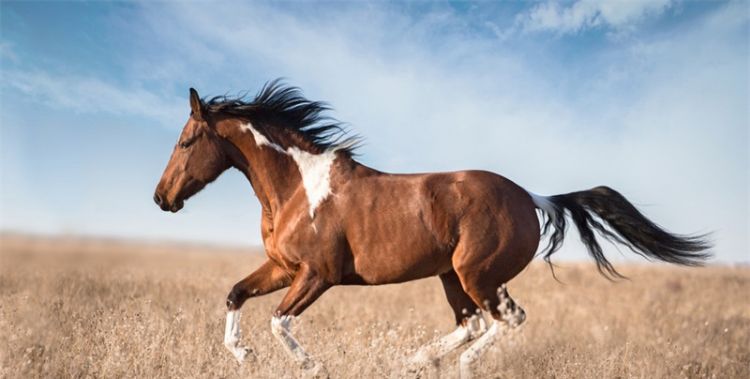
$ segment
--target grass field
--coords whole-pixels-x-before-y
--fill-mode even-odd
[[[254,351],[247,363],[240,367],[222,345],[226,295],[233,284],[259,265],[264,257],[257,252],[182,245],[133,244],[102,240],[40,239],[6,235],[0,241],[0,378],[64,377],[255,377],[260,378],[299,377],[300,371],[290,361],[270,334],[270,316],[284,291],[248,301],[243,309],[242,327],[244,340]],[[510,294],[527,310],[528,321],[517,331],[497,343],[475,367],[479,377],[526,378],[648,378],[671,377],[750,378],[750,267],[712,267],[690,269],[651,264],[617,266],[632,280],[610,283],[598,275],[592,263],[564,263],[557,272],[562,284],[555,281],[545,265],[537,261],[509,285]],[[410,377],[402,363],[418,346],[454,329],[452,315],[436,277],[411,283],[376,287],[334,287],[304,313],[293,329],[304,347],[325,364],[333,378]],[[456,378],[458,353],[452,353],[437,366],[421,372],[421,377]]]

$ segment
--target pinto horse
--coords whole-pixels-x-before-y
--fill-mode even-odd
[[[240,310],[247,299],[290,287],[271,317],[271,329],[290,356],[309,372],[325,375],[325,368],[305,351],[292,334],[289,324],[333,285],[375,285],[404,282],[439,275],[458,329],[418,350],[408,361],[417,366],[431,362],[472,340],[477,340],[460,356],[460,377],[470,377],[470,366],[506,327],[516,327],[525,320],[525,311],[510,298],[505,284],[522,271],[534,257],[542,236],[549,233],[549,243],[542,253],[547,262],[563,241],[569,216],[601,273],[608,277],[622,277],[603,254],[593,231],[645,257],[683,265],[698,265],[710,256],[704,236],[682,236],[669,233],[646,218],[618,192],[606,186],[549,197],[536,195],[500,175],[484,171],[414,174],[389,174],[364,166],[353,158],[358,139],[348,136],[340,124],[325,115],[327,105],[305,99],[300,90],[276,81],[266,84],[252,101],[223,97],[202,100],[194,89],[190,88],[190,114],[154,194],[155,203],[164,211],[179,212],[185,201],[232,166],[246,175],[262,206],[261,234],[268,259],[256,270],[233,286],[229,294],[224,344],[241,363],[249,351],[240,344]],[[482,312],[492,317],[486,322]]]

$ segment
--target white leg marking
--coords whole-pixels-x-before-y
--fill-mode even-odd
[[[472,335],[471,334],[471,339],[476,339],[487,331],[487,326],[486,321],[483,315],[484,314],[480,312],[475,315],[469,318],[467,322],[471,331]]]
[[[240,322],[240,313],[239,309],[234,311],[228,311],[227,314],[225,330],[224,343],[225,347],[235,356],[239,363],[243,363],[243,362],[249,351],[249,349],[239,344],[241,337],[239,320]]]
[[[276,317],[274,316],[271,321],[271,329],[273,334],[282,344],[288,354],[294,359],[300,363],[303,363],[309,359],[309,357],[291,333],[291,323],[295,317],[291,316],[284,316]]]
[[[272,333],[282,344],[285,350],[295,361],[299,363],[306,372],[305,376],[328,378],[328,373],[324,366],[310,357],[304,350],[292,334],[290,328],[295,316],[284,316],[276,317],[274,316],[271,321],[271,327]]]
[[[477,341],[468,348],[465,352],[461,354],[459,362],[459,379],[470,379],[472,376],[470,365],[485,352],[488,347],[495,341],[499,334],[500,322],[493,320],[491,325],[487,332],[477,339]]]
[[[468,327],[461,325],[451,333],[442,337],[437,341],[428,344],[420,348],[409,360],[409,364],[420,365],[429,363],[437,359],[451,351],[459,347],[470,340],[471,336],[471,333]]]
[[[423,365],[434,361],[456,349],[471,340],[478,337],[486,331],[484,319],[480,313],[467,319],[466,325],[460,325],[451,333],[442,337],[437,341],[428,344],[422,347],[409,359],[408,363],[412,365]]]

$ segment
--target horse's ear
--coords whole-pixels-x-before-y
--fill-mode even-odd
[[[190,88],[190,104],[192,112],[193,117],[197,120],[202,120],[203,106],[197,91],[194,88]]]

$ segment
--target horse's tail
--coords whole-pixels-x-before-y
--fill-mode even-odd
[[[604,255],[601,247],[595,238],[594,229],[607,240],[625,245],[634,252],[644,257],[682,265],[699,266],[712,255],[707,250],[712,246],[705,235],[692,236],[671,234],[648,219],[632,204],[618,192],[605,186],[601,186],[588,190],[546,197],[531,194],[534,203],[547,217],[543,222],[542,235],[550,233],[548,246],[541,252],[545,261],[551,265],[550,256],[561,247],[567,226],[566,210],[578,229],[582,241],[596,262],[598,270],[607,278],[624,278],[614,268]]]

